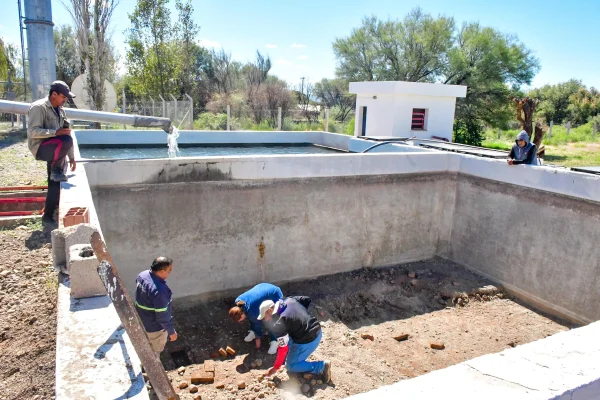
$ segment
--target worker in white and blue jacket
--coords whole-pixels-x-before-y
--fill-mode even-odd
[[[269,300],[276,302],[284,297],[280,288],[269,283],[260,283],[242,294],[235,300],[235,306],[229,310],[229,318],[235,322],[242,322],[247,319],[250,323],[250,330],[248,334],[244,339],[247,343],[255,340],[256,349],[260,349],[261,345],[262,329],[263,324],[258,318],[260,310],[259,309],[262,302]],[[270,344],[268,354],[276,354],[278,345],[275,336],[269,331],[270,339]]]
[[[152,264],[150,270],[146,270],[140,273],[136,280],[136,299],[135,303],[136,309],[149,339],[152,348],[154,352],[158,353],[162,352],[168,339],[174,342],[177,338],[177,333],[173,327],[172,316],[172,306],[171,301],[172,293],[167,285],[166,280],[173,268],[173,261],[167,257],[157,257]]]

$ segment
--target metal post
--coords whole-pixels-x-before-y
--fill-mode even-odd
[[[569,135],[571,128],[571,121],[568,121],[566,125],[566,134]]]
[[[122,113],[125,114],[126,114],[126,109],[127,105],[126,100],[125,90],[123,87],[122,92]],[[126,129],[126,125],[124,123],[123,128]]]
[[[175,105],[174,108],[174,118],[172,118],[172,120],[175,124],[175,126],[179,126],[181,124],[176,122],[178,122],[178,102],[176,98],[171,94],[170,95],[173,100]]]
[[[500,139],[501,137],[501,131],[502,133],[501,129],[498,129],[498,132],[497,139]]]
[[[227,105],[227,125],[226,130],[229,131],[230,129],[230,105]]]
[[[325,132],[328,132],[329,116],[329,108],[325,108]]]
[[[152,349],[150,343],[129,295],[125,289],[113,260],[100,235],[97,231],[92,234],[90,241],[96,257],[100,264],[97,270],[118,315],[142,363],[155,392],[160,400],[172,400],[179,399],[173,388],[158,356]]]
[[[150,115],[155,116],[155,102],[153,98],[151,96],[150,98],[152,105],[152,114]]]
[[[281,131],[282,129],[282,108],[280,107],[278,107],[278,131]]]
[[[194,129],[193,124],[194,120],[193,117],[193,98],[186,93],[185,94],[185,95],[188,99],[190,101],[189,118],[189,129],[192,130]]]
[[[159,95],[160,100],[161,98],[162,104],[162,117],[166,117],[166,106],[164,98],[163,99],[162,95]]]
[[[549,127],[549,131],[548,136],[550,138],[552,137],[553,123],[553,121],[550,121]]]

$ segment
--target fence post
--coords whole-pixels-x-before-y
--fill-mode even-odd
[[[123,87],[122,92],[122,113],[124,114],[128,113],[126,111],[126,100],[125,91]],[[126,129],[126,125],[124,123],[123,128]]]
[[[553,121],[550,121],[549,127],[549,131],[548,136],[550,138],[552,137],[553,123]]]
[[[568,121],[566,125],[566,134],[568,135],[570,133],[571,127],[571,121]]]
[[[230,106],[228,103],[227,108],[227,123],[226,130],[229,131],[230,129]]]
[[[500,139],[501,137],[501,132],[502,132],[500,128],[498,131],[497,139]]]
[[[277,130],[280,131],[282,130],[282,108],[280,107],[278,107],[278,121]]]
[[[325,108],[325,132],[328,132],[329,116],[329,108]]]
[[[150,115],[155,116],[156,116],[155,111],[155,102],[153,98],[151,96],[150,98],[152,105],[152,114]]]
[[[170,95],[174,102],[174,117],[172,121],[173,122],[177,122],[178,116],[178,102],[176,98],[171,94]],[[182,123],[178,124],[181,125],[181,124]],[[177,125],[176,123],[175,125]]]
[[[193,98],[186,93],[185,94],[185,95],[188,99],[190,101],[189,118],[189,129],[192,130],[194,129],[193,124],[194,120],[193,117]]]
[[[163,95],[159,95],[160,100],[161,98],[162,104],[162,113],[161,117],[165,118],[166,116],[166,106],[165,99],[161,96]]]

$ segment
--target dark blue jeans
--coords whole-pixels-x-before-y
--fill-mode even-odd
[[[307,362],[306,360],[317,348],[322,338],[322,331],[316,339],[309,343],[305,344],[301,344],[295,343],[290,339],[288,344],[289,348],[288,354],[286,360],[286,368],[288,372],[297,373],[305,373],[321,374],[324,369],[324,361]]]

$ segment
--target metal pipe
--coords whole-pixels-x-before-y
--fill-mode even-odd
[[[385,141],[376,144],[362,151],[361,153],[365,153],[377,147],[388,144],[397,144],[408,145],[402,141]]]
[[[125,114],[68,108],[64,108],[67,118],[77,120],[81,120],[93,122],[110,123],[130,125],[136,127],[154,127],[161,128],[168,133],[172,133],[172,126],[171,121],[167,118],[156,117]],[[0,100],[0,112],[27,115],[30,107],[29,103],[16,102],[4,100]]]

